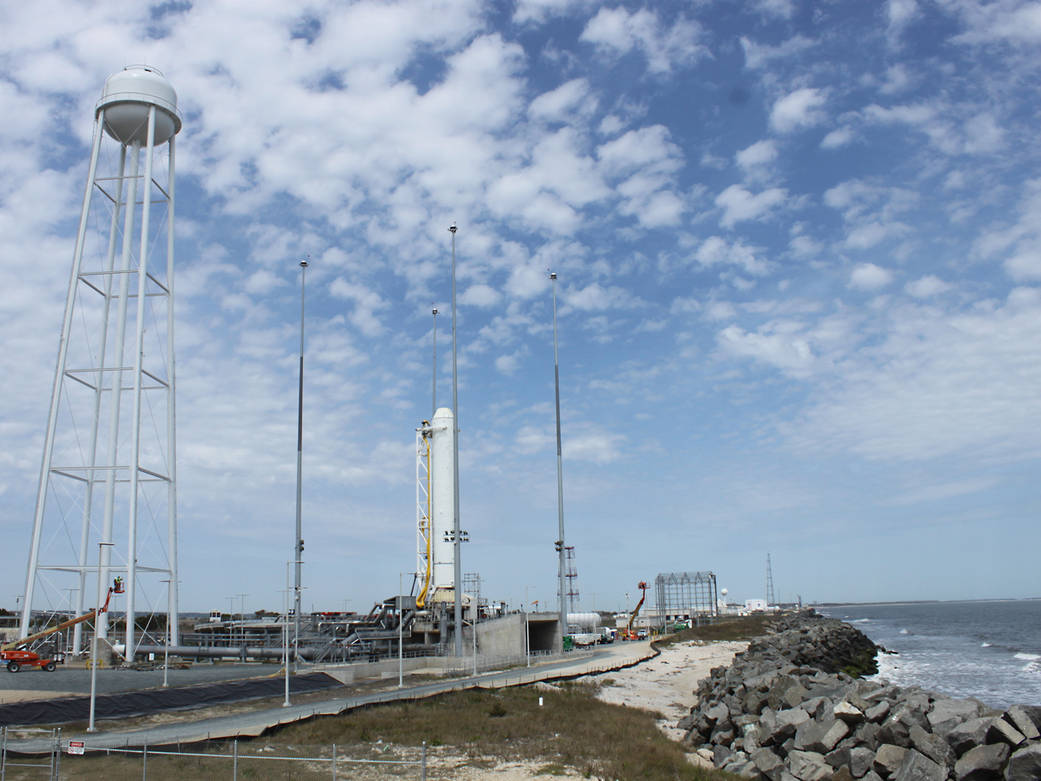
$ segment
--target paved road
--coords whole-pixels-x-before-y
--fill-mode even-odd
[[[65,733],[63,739],[83,740],[88,749],[116,748],[184,744],[211,739],[258,735],[270,727],[320,715],[334,715],[365,705],[404,699],[417,699],[451,691],[480,687],[496,688],[608,671],[630,666],[654,655],[649,642],[635,642],[598,650],[582,657],[551,661],[532,666],[389,690],[351,697],[200,720],[152,727],[140,730],[99,732],[79,734]],[[49,738],[24,740],[8,740],[6,748],[20,753],[41,754],[50,753],[53,746]]]
[[[3,690],[25,690],[85,694],[90,694],[90,670],[83,668],[59,666],[55,672],[48,673],[38,668],[24,668],[17,673],[11,673],[0,667],[0,701],[5,700]],[[279,674],[281,666],[272,664],[240,664],[236,663],[214,664],[194,664],[190,669],[180,670],[171,668],[168,672],[169,686],[180,686]],[[163,680],[163,670],[140,671],[117,669],[98,669],[97,674],[97,692],[110,693],[161,687]]]

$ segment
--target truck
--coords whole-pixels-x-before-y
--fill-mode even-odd
[[[107,612],[113,592],[120,595],[124,591],[122,579],[117,577],[108,591],[104,605],[97,609],[59,623],[55,626],[5,644],[0,647],[0,662],[6,662],[7,670],[12,673],[18,673],[23,666],[38,667],[47,672],[55,671],[57,663],[65,661],[63,654],[49,654],[41,655],[30,647],[35,643],[58,632],[93,618]]]

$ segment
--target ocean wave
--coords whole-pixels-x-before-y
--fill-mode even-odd
[[[1033,661],[1041,661],[1041,654],[1036,654],[1019,652],[1021,653],[1015,653],[1014,658],[1019,660],[1035,662]]]
[[[984,641],[981,645],[981,647],[986,648],[990,647],[993,645],[991,643]]]
[[[870,623],[872,619],[866,618],[859,618],[861,619],[856,619],[848,623],[856,624],[865,623]]]
[[[902,628],[904,629],[899,630],[899,634],[904,635],[910,634],[909,633],[909,632],[906,628]]]

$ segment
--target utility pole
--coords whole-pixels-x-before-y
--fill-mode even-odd
[[[567,633],[566,583],[565,542],[563,504],[562,460],[560,406],[556,295],[557,274],[551,271],[548,276],[552,283],[553,321],[554,373],[555,387],[556,437],[557,472],[558,538],[555,544],[558,555],[559,603],[559,628],[561,640],[561,650],[563,654],[565,637]]]
[[[294,546],[295,578],[295,602],[293,651],[294,668],[299,662],[299,646],[301,603],[302,552],[304,548],[304,542],[302,536],[302,438],[304,351],[305,293],[306,270],[310,262],[305,259],[299,262],[301,273],[300,347],[299,364],[298,409],[297,473],[296,488],[296,519]]]
[[[453,533],[454,573],[454,600],[455,656],[463,656],[462,621],[462,593],[460,509],[459,486],[459,423],[458,400],[457,343],[456,261],[456,252],[455,243],[457,227],[454,221],[449,228],[452,235],[451,286],[452,316],[452,409],[454,418],[453,429],[453,454],[454,460],[453,469],[454,491]]]

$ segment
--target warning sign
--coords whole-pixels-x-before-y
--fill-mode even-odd
[[[85,745],[84,741],[80,741],[70,740],[68,743],[67,753],[71,755],[85,755]]]

